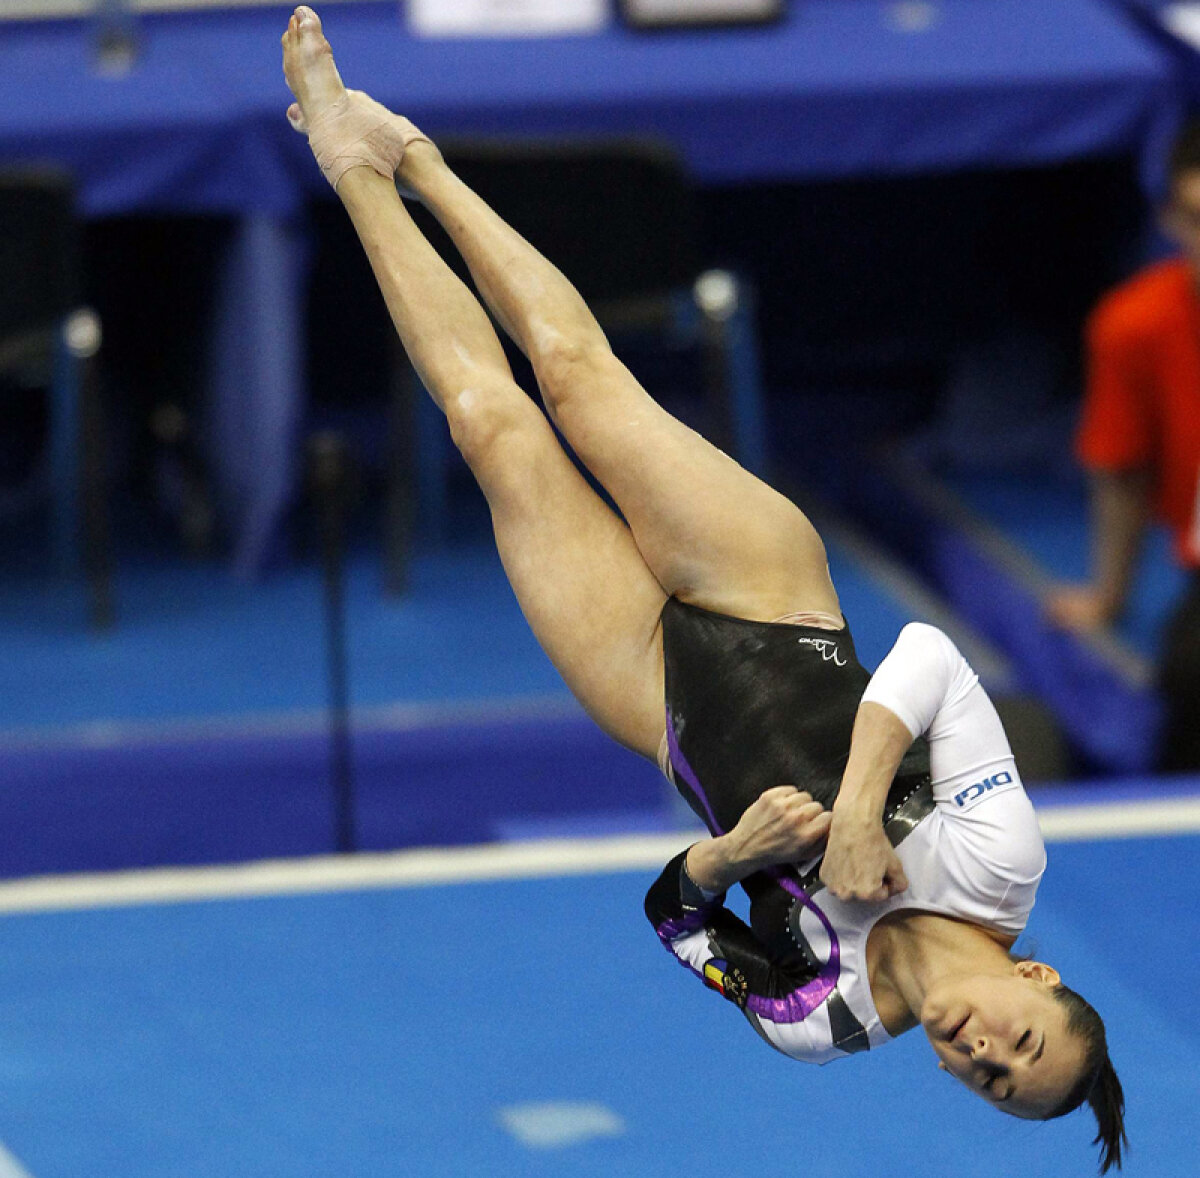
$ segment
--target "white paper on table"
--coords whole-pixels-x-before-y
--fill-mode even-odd
[[[632,17],[649,22],[696,22],[706,20],[741,20],[764,19],[774,16],[780,7],[779,0],[627,0],[626,7]]]
[[[1160,22],[1174,35],[1189,44],[1194,48],[1200,49],[1200,3],[1176,3],[1167,6],[1159,15]]]
[[[415,35],[432,37],[463,36],[534,36],[593,33],[602,29],[608,22],[610,9],[609,0],[408,0],[406,6],[410,28]]]

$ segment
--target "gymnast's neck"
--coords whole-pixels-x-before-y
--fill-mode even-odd
[[[900,910],[884,917],[872,928],[867,945],[867,961],[873,1001],[885,1030],[894,1037],[919,1025],[924,998],[932,986],[954,976],[1008,975],[1014,967],[1009,952],[1015,938],[973,923],[926,912]]]

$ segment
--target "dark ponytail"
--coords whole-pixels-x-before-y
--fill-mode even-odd
[[[1108,1053],[1104,1023],[1095,1009],[1076,992],[1061,984],[1054,987],[1053,996],[1068,1010],[1067,1031],[1083,1043],[1085,1051],[1084,1065],[1079,1079],[1062,1103],[1049,1117],[1054,1118],[1072,1112],[1086,1100],[1096,1119],[1098,1131],[1093,1143],[1100,1146],[1100,1174],[1105,1174],[1112,1167],[1121,1168],[1123,1147],[1127,1149],[1128,1143],[1124,1125],[1124,1097],[1122,1088]]]

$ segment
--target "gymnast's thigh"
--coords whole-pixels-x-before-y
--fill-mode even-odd
[[[663,409],[609,351],[578,357],[572,368],[561,375],[558,396],[546,398],[558,426],[577,455],[611,495],[631,529],[644,560],[666,592],[705,608],[755,620],[769,620],[792,612],[817,611],[838,615],[838,600],[829,576],[824,545],[812,524],[796,505]]]
[[[543,414],[526,398],[501,430],[492,431],[485,445],[466,447],[490,507],[499,555],[523,612],[539,642],[574,695],[597,724],[618,741],[649,759],[655,759],[664,724],[661,613],[667,596],[645,562],[629,528],[593,490],[563,450]]]

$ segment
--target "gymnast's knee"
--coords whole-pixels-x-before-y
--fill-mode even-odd
[[[617,362],[603,335],[570,336],[555,332],[545,332],[538,338],[531,358],[542,396],[547,408],[553,417],[569,406],[572,400],[586,390],[591,399],[599,382],[603,382],[607,368]]]
[[[444,406],[453,442],[471,468],[477,472],[503,462],[503,455],[520,445],[540,423],[541,412],[516,385],[499,388],[485,384],[477,387],[468,387],[445,397]]]

